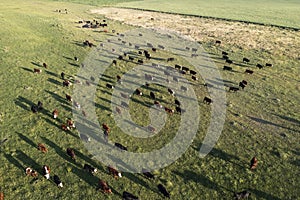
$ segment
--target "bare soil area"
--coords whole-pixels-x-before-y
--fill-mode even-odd
[[[92,13],[98,13],[106,16],[107,18],[120,21],[127,24],[149,28],[155,28],[166,29],[178,32],[187,36],[189,36],[198,41],[205,42],[214,42],[215,40],[219,40],[238,49],[249,50],[253,50],[266,52],[272,55],[286,56],[293,59],[300,59],[299,46],[300,48],[300,31],[296,31],[287,29],[282,29],[275,27],[250,24],[220,20],[202,18],[154,12],[136,10],[132,9],[114,8],[106,7],[108,8],[103,8],[91,10]]]

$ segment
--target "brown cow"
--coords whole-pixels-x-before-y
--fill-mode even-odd
[[[41,73],[43,71],[40,69],[34,68],[34,73]]]
[[[48,150],[44,144],[40,143],[38,145],[38,150],[39,150],[44,153],[47,153],[48,151]]]
[[[109,175],[110,174],[112,174],[115,179],[118,179],[118,177],[122,177],[121,173],[111,166],[108,166]]]
[[[101,192],[111,194],[112,192],[110,188],[107,183],[108,182],[102,181],[104,180],[99,180],[99,188],[103,191]]]
[[[67,148],[67,153],[74,161],[76,158],[76,156],[74,150],[71,148]]]
[[[109,133],[110,132],[110,128],[107,124],[103,123],[102,126],[103,129]]]
[[[33,177],[37,177],[38,175],[38,173],[36,171],[29,167],[28,167],[25,169],[26,175],[29,175]]]
[[[71,96],[67,94],[66,93],[66,97],[67,101],[73,102],[71,101],[73,101]]]
[[[54,119],[56,119],[58,116],[58,110],[56,108],[52,113]]]
[[[252,170],[256,169],[257,165],[258,165],[258,161],[256,157],[253,157],[250,162],[250,169]]]

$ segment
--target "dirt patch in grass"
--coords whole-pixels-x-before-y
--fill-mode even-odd
[[[183,34],[189,36],[198,41],[205,42],[220,40],[228,45],[234,45],[237,49],[250,50],[258,50],[275,55],[284,55],[291,58],[299,59],[300,55],[297,47],[300,47],[300,31],[286,30],[274,27],[226,21],[193,17],[169,14],[128,9],[112,8],[102,8],[100,9],[94,9],[90,12],[104,15],[108,18],[120,21],[127,24],[149,28],[156,28],[172,30]]]

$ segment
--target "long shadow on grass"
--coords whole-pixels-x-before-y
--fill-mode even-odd
[[[56,80],[52,78],[48,78],[48,81],[59,86],[62,86],[62,83],[57,80]]]
[[[35,62],[32,62],[30,63],[38,67],[44,67],[40,64]]]
[[[44,90],[48,93],[55,99],[61,103],[66,104],[67,103],[66,100],[57,94],[55,94],[55,93],[48,90]]]
[[[80,167],[73,167],[72,170],[72,172],[82,180],[84,181],[91,186],[96,188],[97,186],[98,181],[99,179],[95,176],[94,176],[89,173],[85,171]]]
[[[16,153],[16,158],[22,162],[24,166],[29,167],[31,167],[40,174],[42,174],[42,166],[40,165],[34,160],[22,151],[21,150],[17,150]]]
[[[269,200],[279,200],[281,199],[272,195],[256,189],[250,189],[251,192],[255,194],[255,196],[261,198]]]
[[[173,173],[179,176],[184,179],[185,182],[187,183],[191,181],[198,183],[202,185],[207,188],[215,190],[221,192],[225,190],[233,193],[235,191],[233,191],[218,184],[210,180],[206,177],[203,175],[199,173],[199,174],[194,172],[190,170],[185,170],[183,173],[181,172],[176,171]]]
[[[20,67],[24,70],[32,73],[33,71],[33,70],[28,68],[22,67]]]
[[[21,139],[23,140],[30,145],[35,148],[37,148],[37,144],[35,143],[27,137],[24,135],[18,132],[16,132],[20,138]]]
[[[263,124],[270,125],[281,128],[296,132],[299,132],[299,130],[294,129],[280,125],[266,120],[254,117],[248,116],[246,116],[252,120]]]
[[[286,116],[277,114],[275,113],[271,113],[274,115],[278,117],[280,117],[280,118],[285,120],[296,124],[296,125],[300,125],[300,120]]]
[[[26,110],[30,110],[30,108],[33,104],[34,106],[34,103],[26,98],[25,98],[21,96],[17,96],[19,97],[15,100],[15,104]]]
[[[18,167],[21,171],[25,172],[24,169],[25,171],[25,166],[22,165],[19,161],[9,154],[4,154],[4,155],[9,162],[13,164],[17,169]]]
[[[49,75],[56,77],[59,77],[58,74],[55,73],[48,70],[45,70],[45,72]]]
[[[77,157],[78,157],[83,160],[87,163],[91,164],[92,166],[97,168],[97,169],[102,171],[105,172],[105,169],[93,159],[88,156],[85,155],[79,151],[75,149],[74,150],[74,151]]]
[[[63,151],[62,148],[61,148],[53,142],[45,137],[41,136],[42,140],[46,142],[45,143],[50,147],[53,148],[58,155],[65,160],[78,166],[79,167],[81,167],[81,165],[75,161],[70,158],[67,154],[66,151]]]

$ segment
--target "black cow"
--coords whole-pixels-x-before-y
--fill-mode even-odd
[[[156,98],[154,93],[151,91],[150,94],[151,99],[154,99],[155,101],[155,97]]]
[[[65,79],[65,73],[63,71],[61,74],[61,78],[64,79]]]
[[[40,110],[44,109],[43,108],[43,103],[40,101],[38,101],[37,108]]]
[[[176,106],[176,112],[180,113],[181,114],[182,113],[182,109],[178,106]]]
[[[244,57],[243,60],[243,62],[248,63],[251,61],[249,59]]]
[[[211,104],[213,102],[212,99],[211,99],[208,97],[204,97],[203,102],[207,104]]]
[[[142,59],[138,59],[138,63],[141,64],[145,63],[144,62]]]
[[[174,97],[175,93],[172,89],[168,88],[168,92],[172,95],[173,95]]]
[[[246,86],[243,82],[240,82],[239,84],[239,88],[240,86],[243,90]]]
[[[187,67],[182,66],[182,70],[188,72],[186,71],[190,71],[191,70]]]
[[[190,70],[190,74],[192,75],[196,75],[198,73],[196,71],[192,70]]]
[[[92,173],[92,174],[97,172],[97,169],[88,164],[84,164],[84,165],[83,169],[91,173]]]
[[[37,105],[33,105],[31,106],[31,110],[33,113],[37,113],[38,112],[38,108]]]
[[[167,62],[172,61],[174,61],[176,59],[172,57],[168,58],[167,57]]]
[[[247,69],[246,68],[245,73],[252,74],[254,73],[254,71]]]
[[[137,95],[142,96],[142,91],[140,89],[136,89],[135,92]]]
[[[175,99],[175,104],[179,106],[182,104],[178,101],[180,100]]]
[[[220,40],[216,40],[215,42],[217,45],[221,45],[221,41]]]
[[[225,62],[229,64],[232,64],[234,62],[232,60],[228,59],[227,58]]]
[[[170,194],[162,184],[160,184],[157,186],[159,190],[165,197],[170,198]]]
[[[117,65],[117,61],[115,60],[113,60],[112,64],[115,65]]]
[[[260,69],[264,68],[263,67],[261,64],[257,64],[256,67]]]
[[[154,179],[155,178],[153,174],[150,172],[149,171],[149,170],[143,168],[142,170],[142,174],[146,177],[150,179]]]
[[[266,63],[265,66],[270,67],[274,66],[270,63]]]
[[[226,60],[230,59],[229,58],[227,55],[223,55],[222,58]]]
[[[54,182],[58,185],[57,186],[62,188],[63,186],[63,185],[60,179],[57,175],[54,175],[53,180],[54,178]]]
[[[229,54],[227,52],[223,51],[222,50],[222,55],[228,56],[227,55]]]
[[[223,70],[232,71],[232,67],[227,66],[223,66]]]
[[[136,196],[135,196],[132,194],[128,192],[124,191],[122,195],[123,200],[138,200],[140,199]]]
[[[108,83],[106,85],[107,88],[112,89],[114,88],[114,86]]]
[[[126,151],[127,151],[127,147],[126,147],[119,143],[115,143],[115,146],[120,149]]]
[[[192,76],[192,78],[195,82],[196,81],[199,79],[195,76]]]
[[[235,87],[229,87],[229,92],[236,92],[240,89],[239,88]]]
[[[175,69],[179,69],[180,71],[181,67],[181,66],[177,64],[175,64]]]

